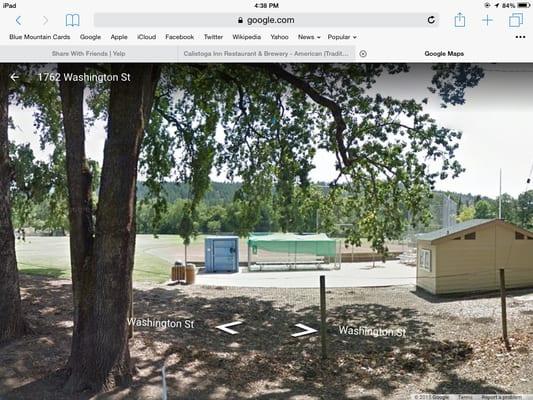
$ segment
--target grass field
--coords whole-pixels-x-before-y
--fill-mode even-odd
[[[184,260],[184,248],[182,241],[178,235],[160,235],[157,239],[151,235],[137,235],[133,281],[140,282],[161,283],[167,281],[170,276],[170,268],[176,260]],[[19,270],[24,273],[29,274],[60,278],[70,278],[69,237],[27,237],[26,242],[17,241],[16,247]],[[188,261],[195,263],[204,262],[204,235],[199,235],[191,244],[188,249]],[[241,239],[239,245],[239,256],[241,261],[247,260],[247,248],[246,239]],[[360,252],[371,251],[368,244],[364,243],[362,247],[357,248],[353,251]],[[402,248],[397,245],[390,245],[392,251]],[[348,253],[352,250],[343,247],[343,252]]]
[[[69,237],[28,237],[26,242],[18,241],[16,246],[19,271],[28,274],[65,278],[70,276]],[[138,235],[136,245],[134,275],[134,280],[138,282],[149,282],[160,283],[168,280],[170,273],[170,266],[178,259],[183,259],[183,246],[178,235],[161,235],[158,239],[150,235]],[[203,237],[199,236],[190,246],[189,252],[191,261],[203,260]]]

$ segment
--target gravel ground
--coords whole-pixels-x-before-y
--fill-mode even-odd
[[[291,334],[299,331],[295,324],[302,323],[315,328],[319,326],[319,293],[317,289],[295,289],[159,286],[138,285],[135,291],[135,315],[139,318],[179,321],[187,318],[195,321],[195,329],[138,328],[132,343],[132,351],[138,370],[133,387],[96,397],[104,399],[161,399],[161,367],[166,364],[169,398],[199,400],[229,399],[299,400],[308,399],[403,399],[412,393],[533,393],[533,290],[510,291],[508,299],[508,320],[512,351],[507,353],[500,339],[500,305],[498,296],[437,298],[409,287],[335,289],[327,290],[328,360],[320,360],[320,338],[318,333],[294,339]],[[70,327],[70,286],[68,281],[23,276],[25,312],[38,330],[35,335],[10,344],[0,351],[0,399],[34,399],[37,392],[42,399],[73,399],[57,390],[58,381],[52,373],[67,360]],[[384,336],[344,335],[339,333],[339,326],[376,328],[406,331],[404,336]],[[230,336],[214,327],[235,320],[244,322],[235,328],[240,334]],[[76,399],[87,399],[91,396],[79,395]]]

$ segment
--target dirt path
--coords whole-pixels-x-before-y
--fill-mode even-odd
[[[229,399],[299,400],[306,399],[399,399],[416,392],[453,393],[533,393],[530,367],[533,363],[533,291],[512,292],[509,301],[509,322],[514,351],[510,354],[505,352],[498,338],[499,326],[498,297],[489,297],[440,300],[405,288],[375,288],[333,289],[328,292],[328,320],[329,360],[321,363],[318,334],[293,339],[297,322],[318,328],[318,291],[314,289],[256,289],[213,287],[137,286],[135,293],[135,316],[145,320],[194,321],[194,329],[160,328],[138,328],[132,343],[132,354],[139,370],[132,387],[92,398],[113,399],[161,399],[161,368],[166,362],[169,398],[198,400]],[[66,362],[69,351],[70,329],[70,285],[68,281],[22,276],[25,312],[36,329],[36,334],[0,348],[0,399],[90,399],[87,395],[70,396],[59,391],[61,380],[53,373]],[[403,337],[340,335],[338,326],[347,326],[406,330]],[[236,329],[241,333],[232,336],[218,330],[214,326],[236,320],[244,321]]]

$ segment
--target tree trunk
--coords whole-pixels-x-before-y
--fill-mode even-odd
[[[60,89],[65,137],[70,234],[69,238],[73,297],[73,332],[71,348],[71,354],[78,354],[83,346],[89,343],[82,343],[82,338],[91,336],[93,329],[89,322],[94,302],[94,265],[91,261],[94,239],[93,210],[91,186],[92,176],[85,154],[84,99],[84,83],[60,80]],[[82,74],[86,68],[80,64],[61,64],[58,69],[61,74],[68,73]],[[73,360],[69,360],[66,369],[70,371]]]
[[[10,191],[12,176],[12,170],[9,157],[8,125],[9,85],[9,66],[0,63],[0,343],[19,337],[28,332],[27,326],[22,316],[20,290],[15,248],[15,237],[11,218]]]
[[[88,328],[80,331],[81,346],[73,348],[70,360],[71,374],[67,387],[73,390],[85,390],[100,391],[129,384],[132,378],[134,366],[129,353],[127,319],[131,302],[135,239],[135,215],[137,166],[141,144],[152,106],[155,89],[160,73],[160,68],[153,65],[115,64],[111,66],[113,74],[130,73],[131,82],[112,82],[110,92],[108,132],[104,150],[104,157],[96,218],[94,243],[90,260],[94,273],[94,297],[86,308],[92,311],[82,323]],[[86,298],[80,298],[80,302],[85,303]]]

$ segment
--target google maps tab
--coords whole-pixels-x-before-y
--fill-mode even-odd
[[[356,50],[354,46],[246,46],[183,46],[178,48],[178,58],[179,62],[320,62],[353,62],[356,57]]]

